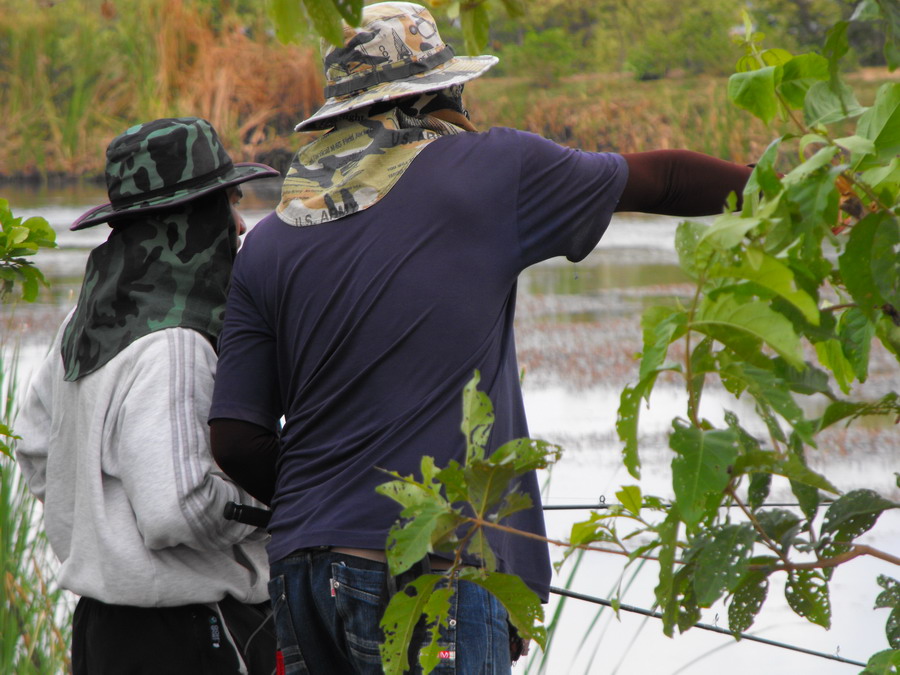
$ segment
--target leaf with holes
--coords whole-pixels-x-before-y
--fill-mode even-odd
[[[463,396],[463,415],[461,425],[461,430],[466,440],[467,450],[467,464],[474,458],[480,459],[484,458],[484,448],[487,443],[495,418],[493,406],[487,394],[476,389],[481,377],[479,371],[475,371],[474,375],[464,387]]]
[[[400,675],[408,671],[410,666],[407,656],[409,643],[421,615],[425,613],[431,636],[430,645],[424,650],[421,658],[432,663],[436,654],[438,627],[447,624],[450,606],[449,601],[453,590],[448,586],[435,589],[436,585],[446,580],[443,575],[432,574],[421,576],[396,593],[389,602],[380,623],[385,635],[385,641],[380,647],[385,675]]]
[[[696,569],[693,576],[693,582],[697,603],[702,607],[708,607],[719,598],[724,590],[730,590],[739,583],[745,572],[755,539],[755,532],[749,524],[726,525],[715,531],[711,541],[700,550],[696,560]]]
[[[768,575],[761,571],[749,571],[737,588],[728,605],[728,617],[730,629],[738,639],[740,634],[745,632],[751,627],[767,596],[769,586]]]
[[[888,500],[872,490],[859,489],[842,496],[831,505],[826,512],[820,532],[820,556],[827,558],[833,558],[848,550],[854,539],[872,528],[883,511],[900,507],[897,503]],[[835,568],[827,568],[823,574],[830,580]]]
[[[816,571],[810,570],[792,570],[788,573],[788,577],[785,587],[785,596],[789,605],[795,613],[811,622],[826,628],[830,628],[831,620],[831,609],[827,582],[823,575]]]
[[[879,575],[878,580],[878,584],[885,590],[880,593],[876,599],[875,608],[891,608],[892,610],[886,624],[886,636],[891,647],[895,649],[900,649],[900,582],[884,575]]]

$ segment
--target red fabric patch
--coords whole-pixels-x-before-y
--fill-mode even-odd
[[[276,675],[285,675],[285,670],[283,654],[280,650],[276,650]]]

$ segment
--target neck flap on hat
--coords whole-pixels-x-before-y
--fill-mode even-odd
[[[135,217],[116,225],[107,241],[91,252],[76,310],[64,333],[61,350],[65,368],[65,380],[74,381],[98,369],[137,339],[154,331],[178,326],[197,330],[214,343],[222,326],[225,301],[236,249],[236,231],[227,196],[223,190],[168,211]]]
[[[388,193],[419,153],[430,143],[442,136],[463,133],[462,128],[428,114],[437,101],[448,101],[438,92],[433,92],[379,114],[367,109],[346,114],[337,119],[334,129],[301,149],[294,158],[283,184],[281,201],[276,210],[280,219],[290,225],[305,226],[330,222],[372,206]]]

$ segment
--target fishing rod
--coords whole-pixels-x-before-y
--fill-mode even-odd
[[[263,528],[268,525],[270,517],[270,510],[232,502],[227,502],[224,511],[224,517],[229,520],[233,520]],[[581,510],[604,509],[622,505],[607,503],[602,496],[597,504],[558,505],[542,505],[542,509],[546,511],[565,510]],[[762,506],[771,507],[800,507],[798,503],[767,503]],[[723,505],[724,508],[733,508],[737,505]],[[823,504],[831,503],[831,500],[822,500]]]
[[[760,643],[805,654],[865,668],[867,664],[834,654],[830,654],[744,633],[737,634],[727,629],[704,623],[696,623],[693,627],[746,640]],[[611,601],[605,599],[587,595],[556,587],[549,586],[550,593],[608,607],[653,618],[663,619],[662,613],[634,606],[623,604],[614,605]]]
[[[569,510],[579,510],[608,509],[614,506],[623,506],[620,504],[608,503],[602,498],[597,504],[575,504],[571,505],[559,504],[546,504],[542,505],[542,509],[546,511]],[[800,507],[800,504],[795,502],[788,502],[784,503],[778,502],[767,503],[761,506],[768,507]],[[738,508],[738,504],[723,504],[719,508]],[[834,500],[822,500],[820,504],[831,504]],[[666,507],[670,504],[662,504]]]
[[[233,520],[258,527],[267,527],[270,517],[270,510],[232,502],[228,502],[225,507],[224,517],[229,520]],[[659,612],[625,604],[614,605],[611,601],[552,586],[548,589],[554,594],[597,604],[619,610],[654,618],[661,619],[663,615]],[[865,663],[817,651],[748,634],[739,634],[741,639],[760,643],[865,668]],[[694,627],[732,637],[737,636],[732,631],[709,624],[697,623]],[[606,508],[610,507],[602,497],[599,505],[561,506],[544,508],[548,510],[567,508]],[[775,506],[788,506],[791,504],[771,504]]]

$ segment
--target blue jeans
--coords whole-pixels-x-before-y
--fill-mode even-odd
[[[270,595],[274,611],[278,648],[283,659],[285,674],[338,675],[353,673],[382,673],[379,645],[384,640],[379,625],[384,608],[385,564],[325,550],[298,552],[271,565]],[[460,673],[466,675],[507,675],[511,673],[507,613],[497,599],[477,585],[465,581],[458,584],[452,597],[448,629],[441,632],[441,662],[433,673]],[[417,663],[411,663],[414,672],[420,672]]]

